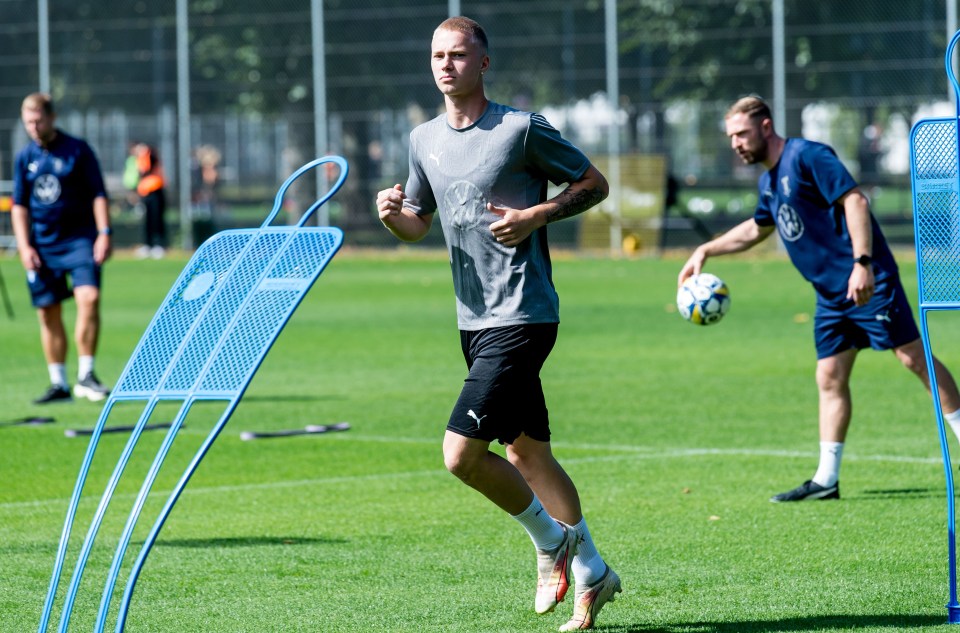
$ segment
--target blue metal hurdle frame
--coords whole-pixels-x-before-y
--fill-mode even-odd
[[[956,521],[952,465],[934,368],[932,348],[928,328],[928,315],[931,311],[960,310],[960,172],[958,122],[960,111],[956,117],[920,120],[913,128],[911,134],[911,183],[913,194],[914,219],[919,293],[920,327],[939,435],[946,481],[949,583],[948,623],[960,625],[960,604],[957,599],[956,540]],[[960,37],[959,30],[950,41],[945,54],[946,73],[960,105],[960,87],[953,69],[953,53]]]
[[[58,632],[66,633],[86,563],[114,491],[149,418],[160,401],[183,402],[146,475],[121,534],[102,594],[94,631],[103,632],[122,563],[141,512],[163,462],[193,404],[198,401],[227,401],[227,406],[187,466],[158,515],[130,571],[119,606],[115,632],[123,632],[135,584],[157,536],[188,481],[230,417],[274,341],[317,278],[342,244],[343,234],[338,228],[304,226],[309,217],[338,191],[348,175],[348,163],[339,156],[325,156],[306,164],[289,177],[278,190],[272,210],[260,228],[221,231],[203,243],[190,259],[151,321],[107,401],[95,426],[70,501],[39,626],[39,633],[46,633],[51,618],[73,525],[85,482],[103,429],[113,407],[120,401],[142,401],[146,403],[110,477],[81,546],[62,607]],[[293,181],[311,169],[328,164],[338,165],[340,174],[330,189],[305,212],[296,226],[269,226],[280,211],[285,193]]]

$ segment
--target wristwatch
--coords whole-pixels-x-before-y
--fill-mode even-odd
[[[861,265],[865,267],[869,266],[872,262],[872,256],[864,254],[854,259],[854,262]]]
[[[106,236],[112,235],[113,231],[111,227],[107,227],[105,228],[97,230],[100,235],[108,235]]]

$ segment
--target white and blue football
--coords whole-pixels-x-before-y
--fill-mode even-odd
[[[694,324],[701,325],[709,325],[719,322],[728,311],[731,303],[730,293],[726,284],[717,276],[707,273],[702,273],[690,277],[683,282],[677,293],[677,307],[684,319]]]

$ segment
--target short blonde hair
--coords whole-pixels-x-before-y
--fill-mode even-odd
[[[21,106],[21,111],[41,111],[45,114],[51,116],[55,113],[53,99],[49,93],[39,92],[28,94],[24,99]]]
[[[752,120],[762,121],[764,119],[772,119],[772,113],[767,103],[761,98],[754,95],[750,95],[739,99],[730,107],[725,116],[725,120],[737,114],[745,114]]]
[[[482,46],[484,53],[488,50],[488,39],[484,29],[479,23],[465,16],[456,16],[447,19],[437,26],[437,30],[449,30],[461,32],[472,37],[478,43]]]

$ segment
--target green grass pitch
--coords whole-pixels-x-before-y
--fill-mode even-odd
[[[890,353],[862,353],[854,375],[855,412],[841,476],[843,501],[787,505],[769,504],[767,498],[813,475],[817,447],[811,288],[779,257],[715,259],[708,268],[731,286],[732,309],[719,325],[698,328],[682,321],[673,308],[679,259],[620,261],[557,256],[555,278],[561,297],[561,337],[542,375],[550,409],[556,454],[576,481],[597,546],[623,579],[624,594],[601,613],[599,630],[624,633],[721,633],[835,631],[951,631],[946,622],[947,582],[944,480],[931,401]],[[534,615],[535,558],[529,539],[518,525],[444,470],[439,444],[465,370],[459,350],[449,269],[443,254],[344,254],[335,257],[272,349],[237,410],[172,513],[141,575],[127,625],[128,632],[553,631],[570,617],[572,598],[547,617]],[[57,423],[38,427],[0,426],[0,631],[29,632],[37,625],[69,496],[87,443],[64,436],[63,430],[94,425],[100,406],[85,401],[39,409],[29,403],[47,385],[36,324],[15,257],[0,260],[17,315],[13,321],[0,314],[0,410],[4,419],[51,414]],[[105,269],[104,329],[97,373],[113,383],[185,260],[135,261],[118,257]],[[219,411],[211,404],[191,416],[155,488],[167,491]],[[73,618],[77,630],[89,630],[113,544],[95,549]],[[933,314],[934,345],[945,362],[960,373],[960,314]],[[239,431],[284,429],[342,421],[353,425],[348,433],[242,442]],[[125,478],[113,501],[100,537],[115,541],[138,486]],[[104,437],[87,491],[101,488],[126,436]],[[916,306],[916,270],[905,256],[902,265],[905,284]],[[128,423],[137,412],[122,408],[109,422]],[[139,453],[130,474],[143,476],[148,458]],[[155,450],[163,433],[154,430],[142,444]],[[172,409],[160,408],[153,421],[173,417]],[[95,503],[85,502],[80,518],[91,516]]]

